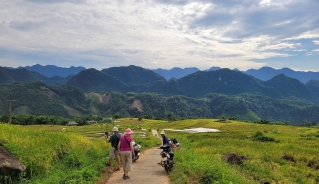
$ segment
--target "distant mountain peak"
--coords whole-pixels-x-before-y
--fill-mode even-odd
[[[37,65],[22,67],[18,67],[21,68],[25,68],[30,71],[34,71],[39,73],[47,77],[51,77],[55,76],[66,77],[70,75],[75,75],[79,73],[81,71],[87,69],[81,66],[77,67],[72,66],[68,68],[59,67],[54,65],[49,65],[43,66],[39,64],[35,64]]]
[[[151,70],[154,71],[156,73],[160,74],[162,76],[167,80],[171,79],[172,78],[181,78],[187,75],[194,73],[201,70],[195,67],[187,68],[181,69],[183,68],[178,67],[174,67],[174,68],[167,70],[169,69],[163,69],[159,68],[155,70]]]
[[[263,67],[259,69],[250,69],[245,72],[246,74],[251,75],[255,77],[264,81],[266,81],[279,74],[284,74],[288,77],[296,79],[300,81],[305,84],[307,82],[312,79],[314,79],[319,80],[319,72],[311,72],[295,71],[287,67],[285,67],[281,69],[276,69],[266,66]]]
[[[222,68],[214,66],[210,68],[205,71],[213,71],[221,69]]]

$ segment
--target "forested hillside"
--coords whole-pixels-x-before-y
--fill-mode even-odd
[[[150,70],[135,66],[131,65],[130,66],[124,67],[114,67],[106,69],[101,70],[101,72],[114,77],[125,83],[126,85],[131,86],[137,86],[139,85],[144,86],[148,86],[154,83],[154,81],[162,80],[166,79],[162,76]]]
[[[127,85],[121,81],[119,79],[109,75],[103,73],[95,69],[88,69],[83,71],[82,71],[78,74],[70,79],[67,84],[67,85],[71,86],[75,86],[80,88],[88,92],[92,91],[101,92],[117,91],[121,92],[125,92],[125,87],[126,89]]]
[[[50,77],[50,78],[40,74],[40,73],[34,71],[30,71],[24,68],[13,69],[0,67],[0,84],[9,84],[17,82],[17,83],[24,82],[43,82],[49,85],[54,86],[60,86],[65,85],[72,76],[72,75],[65,77],[56,76]]]
[[[19,83],[4,85],[0,85],[0,108],[1,114],[8,114],[8,100],[15,100],[12,104],[13,115],[20,115],[24,114],[68,117],[93,115],[106,116],[112,116],[116,114],[120,117],[139,117],[159,119],[167,119],[172,120],[176,119],[197,118],[231,118],[240,120],[257,121],[262,119],[272,122],[280,121],[281,123],[296,124],[319,123],[319,105],[305,101],[301,99],[276,99],[262,95],[245,93],[237,95],[230,95],[215,93],[211,93],[198,98],[176,95],[168,96],[156,93],[136,93],[132,92],[124,93],[115,92],[105,93],[101,93],[85,92],[79,88],[70,86],[58,87],[52,87],[40,82],[35,83]]]
[[[123,117],[141,117],[161,119],[206,118],[233,118],[250,121],[265,120],[273,122],[279,121],[283,123],[303,124],[319,122],[319,81],[313,79],[306,84],[282,74],[278,75],[267,81],[263,81],[239,71],[224,69],[195,72],[179,79],[172,79],[168,81],[163,77],[149,70],[134,66],[116,67],[99,71],[95,69],[87,69],[67,78],[55,77],[48,78],[35,72],[31,72],[25,69],[14,69],[0,68],[1,81],[0,90],[0,114],[8,114],[8,100],[14,100],[12,108],[14,116],[24,114],[69,117],[93,115],[104,116],[112,116],[117,115]]]
[[[274,77],[268,81],[263,81],[239,71],[235,71],[228,69],[223,69],[211,71],[199,71],[188,75],[179,79],[172,79],[168,81],[151,71],[138,67],[131,66],[127,67],[121,67],[110,70],[106,70],[100,71],[93,69],[84,70],[69,80],[68,85],[76,86],[88,92],[92,91],[101,93],[105,93],[113,91],[117,91],[122,93],[133,92],[139,93],[146,92],[159,93],[167,96],[176,95],[181,95],[196,98],[202,97],[211,93],[217,93],[229,95],[238,95],[246,93],[265,96],[277,99],[293,99],[295,98],[313,103],[319,103],[319,99],[314,91],[310,91],[306,85],[297,80],[281,74]]]
[[[86,97],[84,93],[80,89],[73,87],[52,87],[40,82],[34,83],[17,83],[5,85],[0,85],[0,110],[2,115],[8,112],[8,100],[14,100],[12,104],[13,114],[21,114],[44,115],[54,115],[66,117],[71,117],[66,109],[69,107],[77,110],[83,113],[88,113],[88,105]]]

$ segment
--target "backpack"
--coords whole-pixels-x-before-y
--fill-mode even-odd
[[[120,135],[118,134],[114,134],[117,139],[114,140],[114,143],[116,146],[113,145],[113,143],[112,141],[112,146],[114,146],[115,150],[119,149],[118,148],[118,144],[120,139]]]

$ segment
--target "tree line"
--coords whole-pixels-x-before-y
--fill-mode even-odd
[[[103,118],[102,116],[91,115],[80,117],[66,118],[58,116],[43,116],[45,115],[37,116],[25,114],[24,114],[22,115],[13,115],[11,120],[11,124],[20,125],[65,125],[71,121],[75,121],[78,125],[88,125],[88,122],[92,120],[98,122],[102,122]],[[8,114],[4,114],[0,116],[0,122],[3,123],[8,123],[9,121],[9,116]],[[119,118],[119,114],[117,114],[113,116],[114,119]]]

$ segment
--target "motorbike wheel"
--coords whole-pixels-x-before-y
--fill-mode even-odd
[[[170,168],[168,163],[166,162],[164,162],[164,166],[165,170],[167,173],[168,175],[170,172]]]
[[[173,167],[173,162],[171,161],[168,162],[169,172],[171,172]]]

